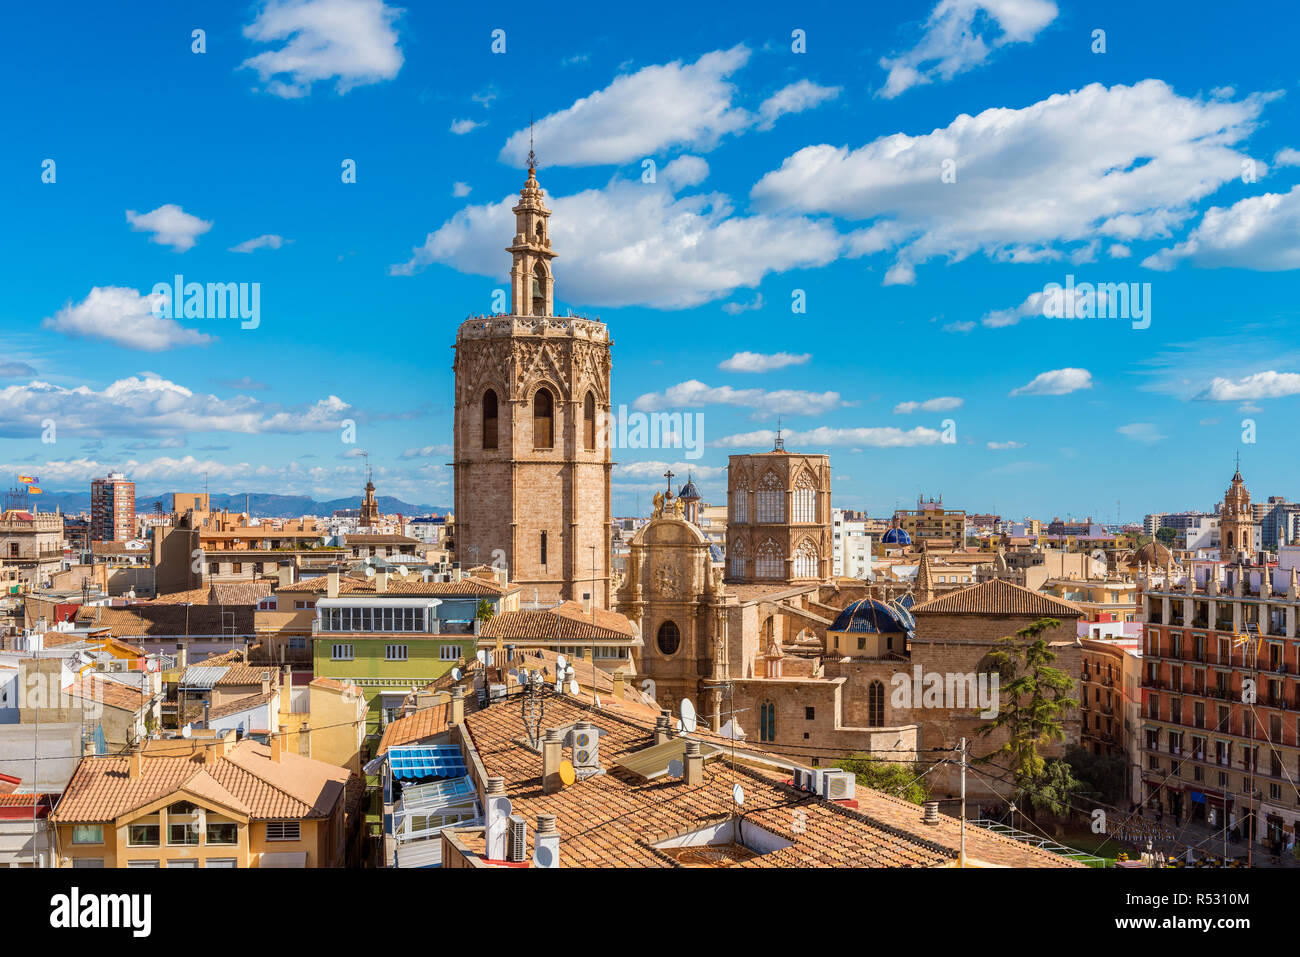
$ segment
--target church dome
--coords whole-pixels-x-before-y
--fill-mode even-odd
[[[910,612],[898,604],[869,598],[864,598],[851,603],[842,610],[828,630],[834,632],[887,634],[911,632],[914,628],[915,622]]]
[[[1129,564],[1136,565],[1149,565],[1163,567],[1173,562],[1172,552],[1166,546],[1159,542],[1151,541],[1139,548],[1134,554]]]
[[[681,486],[678,493],[678,498],[684,501],[697,501],[701,499],[700,493],[690,477],[688,477],[688,482]]]
[[[900,527],[891,527],[881,536],[881,542],[887,544],[910,545],[912,542],[910,534]]]

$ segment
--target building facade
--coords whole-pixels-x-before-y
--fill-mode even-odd
[[[833,576],[833,544],[830,501],[831,471],[829,456],[786,452],[779,437],[775,448],[770,452],[729,456],[728,499],[730,513],[727,526],[726,580],[733,584],[750,583],[760,584],[828,581]]]
[[[103,478],[93,480],[91,490],[90,541],[114,541],[131,539],[136,535],[135,483],[129,480],[121,473],[114,472]]]
[[[549,215],[532,164],[516,207],[516,236],[508,250],[512,255],[510,314],[470,318],[459,327],[455,348],[454,467],[457,558],[463,564],[491,564],[506,567],[527,598],[545,602],[592,599],[600,608],[610,607],[612,453],[605,430],[610,408],[611,341],[605,324],[577,317],[555,317]]]

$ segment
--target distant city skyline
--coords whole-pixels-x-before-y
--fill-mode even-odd
[[[1236,454],[1254,498],[1300,498],[1293,474],[1300,377],[1294,270],[1300,266],[1300,118],[1288,43],[1300,17],[1290,5],[1264,4],[1248,19],[1214,6],[1185,19],[1133,4],[1030,4],[1032,17],[1003,23],[993,13],[871,11],[871,30],[844,30],[843,12],[754,3],[743,19],[703,12],[690,23],[579,4],[546,12],[519,3],[481,12],[355,3],[332,35],[304,1],[287,6],[287,34],[268,26],[268,5],[197,12],[148,1],[121,12],[72,3],[74,29],[53,34],[41,9],[13,10],[2,67],[13,88],[40,74],[45,94],[11,103],[8,152],[0,161],[11,228],[0,239],[9,279],[0,339],[0,474],[38,474],[47,493],[89,491],[91,480],[121,470],[149,505],[159,489],[268,493],[361,499],[368,451],[378,493],[421,504],[452,505],[451,346],[465,317],[493,312],[509,283],[510,205],[517,200],[531,135],[552,216],[556,311],[600,316],[613,338],[612,405],[640,413],[700,414],[700,457],[679,448],[615,448],[613,514],[646,514],[668,466],[716,505],[725,500],[727,454],[770,449],[779,418],[788,449],[831,455],[833,504],[883,517],[931,492],[970,512],[1135,522],[1148,512],[1211,508],[1223,496]],[[187,316],[187,283],[203,292]]]

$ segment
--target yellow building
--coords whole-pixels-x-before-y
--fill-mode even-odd
[[[342,867],[354,860],[359,780],[348,770],[283,751],[277,736],[268,747],[246,740],[236,743],[233,734],[150,741],[146,749],[127,756],[84,757],[49,819],[54,830],[57,864],[64,867]]]

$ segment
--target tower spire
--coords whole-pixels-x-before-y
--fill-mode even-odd
[[[527,160],[528,169],[530,177],[534,176],[537,165],[534,149],[534,127],[535,125],[533,116],[530,112],[530,148]]]

